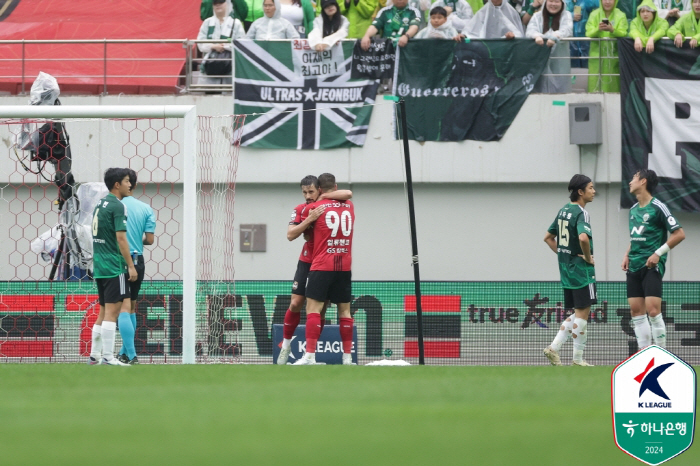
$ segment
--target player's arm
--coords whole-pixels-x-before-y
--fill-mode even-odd
[[[654,268],[659,263],[660,257],[667,253],[685,239],[685,234],[683,228],[679,228],[672,232],[668,239],[666,243],[656,250],[648,259],[646,265],[649,268]]]
[[[623,260],[621,266],[622,270],[624,271],[628,271],[629,267],[629,259],[628,255],[631,247],[631,244],[630,244],[627,249],[623,258]]]
[[[555,235],[548,231],[544,237],[544,241],[555,254],[558,253],[557,248],[557,246],[556,235]]]
[[[127,264],[129,273],[129,281],[135,281],[138,275],[134,266],[132,258],[130,254],[130,250],[127,238],[126,231],[116,231],[116,237],[120,252],[122,256],[125,260]]]
[[[594,260],[591,254],[590,239],[587,233],[579,233],[579,242],[581,249],[583,253],[582,258],[583,256],[584,261],[594,266]]]
[[[325,205],[321,205],[316,208],[311,210],[308,217],[300,223],[296,225],[289,225],[288,229],[287,236],[288,241],[292,241],[302,235],[306,229],[308,229],[323,212],[325,209]]]
[[[352,199],[352,190],[337,190],[330,193],[322,193],[318,200],[328,199],[342,201]]]

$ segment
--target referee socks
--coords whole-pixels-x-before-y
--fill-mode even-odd
[[[126,349],[126,353],[129,359],[133,359],[136,355],[134,343],[134,339],[135,333],[133,324],[129,312],[121,312],[118,317],[119,331],[122,338],[123,344]]]

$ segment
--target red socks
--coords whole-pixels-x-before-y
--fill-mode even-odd
[[[306,327],[306,353],[315,353],[318,340],[320,336],[321,332],[321,321],[320,314],[315,313],[311,313],[307,315]]]
[[[340,328],[340,336],[342,341],[343,349],[343,353],[350,354],[352,349],[353,329],[353,318],[339,318]]]
[[[287,339],[291,339],[300,321],[301,316],[301,312],[293,312],[289,309],[285,313],[283,332],[283,338]]]

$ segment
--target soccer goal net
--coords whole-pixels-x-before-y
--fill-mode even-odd
[[[83,362],[90,351],[91,330],[100,310],[93,274],[91,215],[97,202],[109,192],[103,180],[105,170],[111,167],[132,168],[139,178],[132,196],[152,207],[156,220],[154,244],[143,246],[145,276],[137,302],[135,347],[140,361],[156,363],[232,362],[241,358],[237,322],[226,313],[234,299],[233,212],[240,132],[243,116],[197,116],[195,106],[28,106],[3,108],[0,135],[7,148],[0,160],[0,287],[0,362]],[[118,336],[115,350],[122,345]]]

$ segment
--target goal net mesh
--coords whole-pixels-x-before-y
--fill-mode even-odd
[[[235,362],[240,355],[236,320],[226,313],[234,293],[234,234],[233,214],[241,116],[198,117],[197,163],[198,167],[196,212],[183,212],[184,129],[183,119],[128,119],[0,120],[0,135],[7,148],[0,162],[0,256],[4,265],[0,270],[0,362],[82,362],[89,355],[91,331],[99,312],[96,286],[92,278],[92,249],[91,226],[93,206],[108,193],[102,177],[108,167],[127,167],[136,171],[139,180],[132,195],[152,207],[156,218],[155,244],[144,247],[145,277],[137,303],[136,349],[140,362],[181,363],[183,350],[183,254],[190,248],[196,248],[197,259],[196,328],[196,359],[200,362]],[[184,222],[195,222],[198,230],[196,244],[183,244]],[[118,335],[115,350],[122,345]]]

